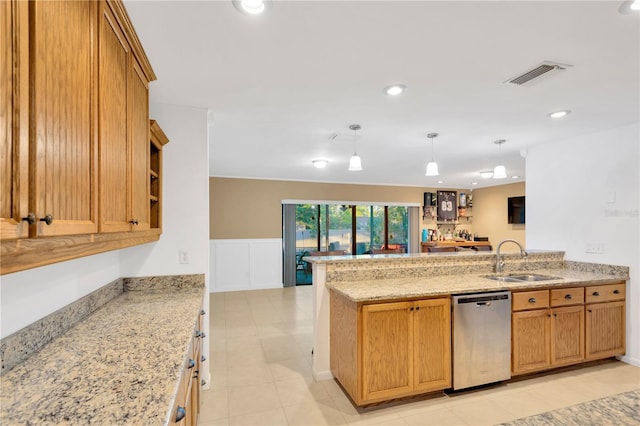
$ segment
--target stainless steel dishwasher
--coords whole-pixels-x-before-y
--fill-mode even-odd
[[[453,306],[453,390],[457,390],[510,379],[511,349],[511,293],[507,291],[461,295],[454,296],[452,300]]]

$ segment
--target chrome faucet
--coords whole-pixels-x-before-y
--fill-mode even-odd
[[[505,263],[501,257],[500,250],[502,245],[507,242],[511,242],[517,244],[520,250],[521,257],[524,257],[528,255],[526,251],[524,250],[522,246],[518,241],[511,239],[505,239],[498,244],[496,252],[496,257],[495,272],[500,274],[503,270]]]

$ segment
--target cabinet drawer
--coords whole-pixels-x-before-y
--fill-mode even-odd
[[[621,300],[625,299],[625,283],[620,283],[618,284],[614,284],[586,287],[586,303],[594,303]]]
[[[582,304],[584,303],[584,287],[574,287],[576,288],[571,288],[551,289],[551,306],[554,307]]]
[[[544,308],[549,308],[549,290],[538,290],[536,291],[532,291],[513,293],[512,310],[515,311]]]

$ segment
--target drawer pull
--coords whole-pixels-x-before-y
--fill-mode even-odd
[[[178,406],[176,412],[176,423],[181,421],[186,415],[186,411],[184,407]]]
[[[571,294],[566,294],[564,298],[567,300],[571,300],[572,298]]]
[[[598,297],[596,296],[600,296],[599,292],[596,291],[592,293],[592,295]]]
[[[536,303],[536,299],[533,297],[532,297],[528,299],[528,302],[531,303]]]
[[[615,294],[620,294],[620,291],[617,289],[612,292]]]

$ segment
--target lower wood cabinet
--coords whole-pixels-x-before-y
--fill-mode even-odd
[[[201,381],[200,374],[201,364],[204,360],[201,351],[201,341],[204,336],[201,332],[201,321],[199,318],[198,327],[191,341],[188,352],[189,356],[183,367],[182,375],[175,403],[171,411],[171,425],[194,426],[198,424],[200,400],[200,391]]]
[[[625,354],[624,283],[609,285],[537,290],[513,293],[512,332],[512,374],[515,375],[544,370],[560,366],[575,364],[590,360]],[[605,303],[588,303],[598,297]],[[619,301],[609,302],[617,297]]]
[[[331,311],[330,328],[332,372],[357,405],[362,405],[451,387],[451,306],[449,298],[442,298],[361,305],[348,300],[331,291]]]
[[[625,338],[626,334],[625,319],[625,283],[608,285],[588,287],[586,291],[586,358],[590,360],[603,358],[625,354]]]

